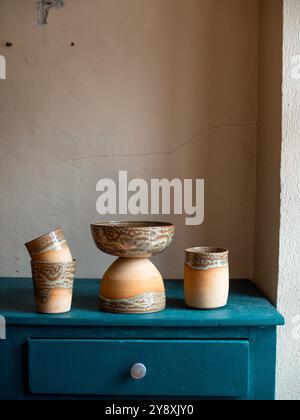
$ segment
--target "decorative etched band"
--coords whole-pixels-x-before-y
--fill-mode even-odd
[[[60,229],[45,235],[33,241],[26,244],[28,251],[32,257],[46,252],[55,251],[60,251],[68,247],[67,243],[62,230]]]
[[[166,308],[166,296],[164,291],[160,293],[147,293],[132,298],[126,299],[116,300],[112,300],[105,298],[100,295],[100,308],[102,311],[114,313],[127,314],[138,314],[160,312]]]
[[[202,270],[202,271],[216,268],[227,267],[229,264],[229,251],[224,249],[216,248],[193,248],[186,250],[186,257],[185,262],[187,266],[194,270]]]
[[[68,263],[54,263],[52,264],[50,263],[32,262],[32,273],[34,289],[36,299],[42,303],[47,303],[51,296],[53,289],[63,289],[68,290],[73,293],[74,277],[76,269],[76,261]]]
[[[175,234],[175,228],[173,225],[165,223],[158,226],[153,222],[132,222],[114,223],[110,223],[96,224],[92,225],[92,232],[94,240],[98,248],[104,252],[115,256],[127,258],[144,258],[161,253],[171,244]]]

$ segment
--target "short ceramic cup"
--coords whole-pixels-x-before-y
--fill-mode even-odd
[[[74,279],[76,268],[76,262],[74,259],[72,262],[58,263],[50,263],[35,261],[31,261],[33,283],[37,312],[44,314],[60,314],[69,312],[71,309],[72,303]]]
[[[212,248],[206,247],[204,248],[191,248],[186,250],[185,267],[185,279],[184,283],[185,295],[185,301],[188,306],[197,309],[214,309],[223,307],[227,305],[229,292],[229,251],[221,248]]]
[[[49,263],[72,262],[73,258],[63,232],[61,228],[58,229],[34,240],[26,244],[25,245],[33,261],[47,262]]]

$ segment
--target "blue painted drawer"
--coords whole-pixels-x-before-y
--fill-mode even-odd
[[[32,394],[47,395],[144,396],[230,397],[235,398],[248,396],[249,345],[248,341],[217,341],[187,340],[183,341],[163,340],[118,341],[114,340],[29,340],[29,389]],[[147,369],[147,373],[143,380],[131,379],[130,370],[135,363],[143,363]]]

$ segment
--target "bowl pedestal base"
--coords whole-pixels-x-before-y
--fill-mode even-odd
[[[140,314],[160,312],[166,308],[166,297],[165,288],[162,276],[158,270],[149,259],[145,258],[134,259],[124,258],[118,258],[107,271],[104,276],[100,288],[100,309],[106,312],[126,314]]]

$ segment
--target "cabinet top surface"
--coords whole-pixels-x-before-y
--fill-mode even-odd
[[[73,305],[71,313],[60,315],[42,315],[35,313],[34,297],[31,279],[9,278],[11,279],[1,278],[0,283],[0,315],[4,316],[9,325],[38,325],[61,326],[133,327],[246,327],[283,325],[284,321],[282,317],[277,311],[249,280],[232,280],[228,306],[222,309],[206,311],[200,311],[187,308],[184,303],[183,286],[183,281],[166,281],[167,297],[167,309],[161,313],[141,315],[124,315],[104,313],[98,310],[98,300],[99,280],[77,280],[75,284]]]

